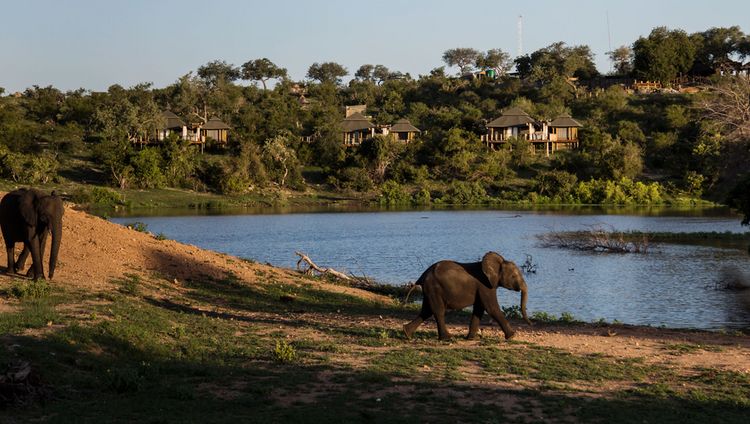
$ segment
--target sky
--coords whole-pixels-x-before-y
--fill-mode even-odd
[[[515,57],[519,52],[518,21],[522,15],[522,52],[527,54],[561,40],[569,45],[590,45],[599,71],[606,73],[612,68],[605,52],[622,45],[629,45],[659,25],[692,33],[714,27],[740,26],[743,31],[750,34],[750,0],[683,1],[661,0],[474,1],[422,0],[343,1],[303,0],[266,1],[212,0],[0,0],[0,86],[9,94],[36,85],[52,85],[63,90],[86,89],[101,92],[114,83],[127,87],[147,81],[161,88],[210,61],[219,59],[238,66],[250,60],[265,57],[288,70],[292,79],[303,80],[311,63],[333,61],[345,66],[352,77],[361,64],[381,64],[416,77],[442,65],[442,52],[454,47],[470,47],[483,51],[498,47]]]

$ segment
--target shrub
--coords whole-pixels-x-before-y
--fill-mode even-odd
[[[273,353],[273,357],[275,361],[282,363],[291,363],[297,361],[297,353],[295,348],[285,340],[277,340],[275,346]]]
[[[365,169],[356,167],[347,167],[338,172],[337,177],[331,181],[336,188],[358,191],[367,191],[373,188],[373,183],[368,173]]]
[[[389,206],[409,204],[411,202],[411,198],[404,188],[398,182],[391,180],[387,180],[381,187],[381,192],[379,200],[381,204]]]
[[[478,181],[472,182],[454,181],[449,187],[446,193],[441,200],[443,203],[454,204],[480,204],[485,202],[487,198],[487,194],[483,186]]]
[[[427,205],[431,204],[431,195],[429,190],[425,188],[420,188],[414,195],[413,199],[413,203],[419,205]]]
[[[51,287],[46,280],[26,281],[28,280],[14,280],[11,286],[7,291],[10,296],[20,299],[41,299],[47,297],[51,292]]]

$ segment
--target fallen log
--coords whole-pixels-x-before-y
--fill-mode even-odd
[[[316,264],[305,254],[295,250],[295,254],[301,258],[297,262],[297,269],[301,272],[306,275],[311,275],[315,271],[323,275],[331,275],[342,280],[347,281],[351,281],[354,279],[359,280],[358,278],[352,277],[336,270],[332,268],[325,268],[321,267]],[[303,269],[301,266],[303,262],[307,264],[307,268]]]

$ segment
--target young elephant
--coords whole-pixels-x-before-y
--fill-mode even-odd
[[[514,332],[498,304],[496,291],[499,286],[512,290],[521,292],[521,312],[525,321],[530,324],[526,313],[527,287],[520,270],[513,262],[507,261],[496,252],[487,252],[481,262],[459,263],[452,261],[441,261],[431,265],[421,276],[415,284],[422,286],[424,298],[421,311],[415,319],[403,327],[407,338],[411,338],[414,332],[420,324],[434,314],[437,323],[439,338],[443,340],[450,338],[445,322],[445,310],[458,310],[473,305],[472,317],[467,338],[472,339],[476,337],[480,321],[485,311],[500,325],[507,339],[513,338]]]

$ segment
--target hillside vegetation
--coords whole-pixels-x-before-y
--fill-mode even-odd
[[[750,39],[736,26],[687,34],[680,29],[655,28],[649,35],[609,53],[616,69],[612,75],[601,75],[595,67],[591,50],[585,45],[570,46],[559,42],[512,60],[503,50],[448,49],[442,57],[446,65],[416,77],[379,65],[363,64],[345,84],[350,71],[335,62],[313,63],[304,81],[289,80],[285,69],[261,57],[238,66],[219,60],[210,62],[161,89],[145,83],[126,88],[115,84],[102,93],[83,89],[65,92],[52,87],[31,87],[20,93],[0,93],[0,173],[7,187],[20,184],[49,185],[68,188],[78,201],[116,203],[121,193],[102,191],[101,186],[122,189],[180,188],[199,193],[240,194],[281,201],[300,192],[373,199],[389,205],[480,204],[505,202],[642,204],[689,203],[702,197],[744,208],[748,158],[748,77],[738,61],[750,54]],[[537,121],[548,121],[567,113],[582,123],[578,150],[557,152],[551,157],[530,153],[528,140],[513,139],[492,151],[481,141],[488,123],[510,107],[518,107]],[[408,145],[385,136],[370,137],[357,147],[344,148],[341,125],[345,106],[364,105],[373,125],[389,125],[405,117],[422,132]],[[230,126],[227,144],[209,139],[205,152],[174,135],[156,143],[156,131],[164,126],[163,111],[172,111],[189,125],[202,125],[215,116]],[[651,81],[643,87],[635,81]]]

